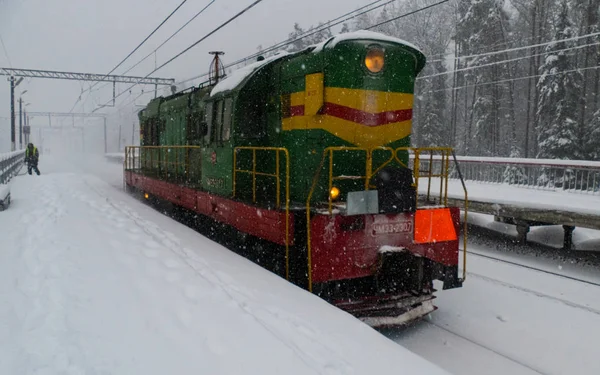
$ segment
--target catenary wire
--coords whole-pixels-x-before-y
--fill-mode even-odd
[[[236,19],[241,16],[264,0],[255,0],[254,2],[223,23],[204,36],[194,43],[183,50],[179,53],[168,60],[164,63],[159,66],[142,78],[147,78],[152,74],[161,69],[183,55],[196,46],[205,40]],[[139,84],[140,80],[130,86],[125,90],[120,93],[113,98],[115,99],[131,89],[133,87]],[[103,105],[106,106],[112,99],[111,99]]]

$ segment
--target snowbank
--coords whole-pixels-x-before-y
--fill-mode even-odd
[[[0,370],[2,374],[31,373],[189,374],[378,374],[402,373],[435,375],[445,372],[391,341],[351,316],[255,265],[115,189],[97,177],[79,173],[58,173],[55,168],[65,169],[66,161],[53,163],[50,157],[46,158],[45,174],[35,178],[20,177],[14,180],[15,209],[0,217],[3,239],[0,257]]]
[[[600,199],[600,195],[581,194],[558,191],[547,191],[529,188],[519,187],[504,184],[484,183],[469,181],[465,181],[468,193],[469,201],[477,201],[520,206],[535,209],[540,209],[555,210],[595,215],[599,215]],[[464,192],[460,181],[456,180],[449,180],[448,187],[448,197],[458,199],[464,199]],[[419,188],[420,193],[427,193],[427,188],[426,179],[422,178]],[[439,184],[433,183],[431,192],[439,191]]]

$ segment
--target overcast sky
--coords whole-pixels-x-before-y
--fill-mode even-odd
[[[35,69],[98,73],[107,73],[156,27],[182,0],[0,0],[0,35],[4,41],[10,63],[0,45],[0,66]],[[258,45],[269,46],[286,38],[296,21],[304,27],[334,18],[370,2],[369,0],[264,0],[263,2],[171,64],[158,71],[154,76],[182,79],[206,72],[211,59],[207,52],[216,49],[225,51],[224,62],[230,62],[255,52]],[[82,89],[89,87],[90,83],[44,79],[26,79],[16,90],[17,100],[22,90],[29,90],[23,97],[30,105],[26,108],[31,111],[69,111],[75,103]],[[217,0],[210,8],[167,44],[157,52],[157,61],[159,65],[200,38],[243,8],[251,4],[254,0]],[[199,10],[208,4],[210,0],[188,0],[178,12],[135,54],[114,73],[120,74],[154,49]],[[0,75],[0,135],[9,124],[6,118],[10,116],[10,91],[7,77]],[[111,99],[112,88],[108,86],[89,97],[85,103],[79,102],[75,112],[89,111]],[[144,76],[154,69],[154,58],[150,58],[127,74]],[[132,97],[128,93],[117,99],[117,104],[130,102],[143,89],[138,86],[133,89]],[[142,96],[136,104],[145,104],[151,96]],[[129,85],[119,84],[117,92],[126,89]]]

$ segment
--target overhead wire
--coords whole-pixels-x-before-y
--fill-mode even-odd
[[[392,22],[405,17],[427,10],[436,6],[441,5],[450,1],[451,0],[441,0],[441,1],[429,5],[403,14],[381,22],[377,24],[367,27],[366,30],[371,30],[369,29],[375,28],[387,23]]]
[[[571,73],[600,68],[600,65],[596,66],[582,68],[579,68],[551,73],[547,73],[527,76],[500,80],[488,82],[483,82],[472,84],[455,87],[451,87],[443,89],[435,90],[431,90],[421,94],[429,93],[440,92],[451,90],[473,87],[478,86],[476,87],[492,84],[504,83],[509,82],[527,79],[536,78],[543,76],[550,76],[566,74]]]
[[[541,56],[547,55],[549,53],[543,52],[544,53],[533,54],[495,62],[479,65],[462,68],[439,73],[433,74],[427,76],[417,77],[416,81],[417,80],[432,78],[445,75],[482,68],[496,65],[503,64],[525,59]],[[553,51],[551,53],[561,52],[578,49],[594,46],[600,45],[600,40],[599,42],[591,43],[583,45],[571,47],[566,48]]]
[[[105,78],[112,73],[121,65],[131,56],[151,37],[185,4],[188,0],[184,0],[156,27],[142,42],[141,42],[120,62],[112,68],[110,72],[106,74],[103,78]]]
[[[592,33],[573,37],[556,40],[535,44],[525,46],[517,47],[510,48],[497,51],[493,51],[482,53],[463,56],[457,56],[453,58],[453,60],[464,59],[469,59],[479,57],[483,57],[512,52],[528,49],[546,46],[555,43],[573,41],[591,37],[600,36],[600,32]],[[433,60],[429,62],[437,62],[446,61],[444,58],[439,60]],[[449,53],[448,56],[453,54]]]
[[[175,32],[160,44],[160,45],[147,55],[125,71],[121,74],[125,74],[127,73],[149,58],[151,56],[154,54],[174,37],[185,28],[193,21],[211,6],[217,0],[212,0],[191,18]],[[106,82],[104,85],[96,89],[96,91],[108,85]]]
[[[254,2],[236,14],[204,36],[194,43],[183,50],[179,53],[168,60],[142,78],[148,78],[152,74],[161,69],[183,55],[196,46],[214,34],[233,21],[241,16],[260,3],[265,0],[255,0]],[[138,85],[141,80],[137,80],[139,81],[130,86],[125,90],[118,94],[112,99],[115,99],[135,86]],[[109,101],[105,105],[111,102]]]
[[[321,27],[316,30],[309,30],[310,32],[298,37],[294,39],[290,39],[280,42],[261,51],[245,57],[225,66],[225,69],[229,68],[259,56],[266,53],[271,52],[306,38],[333,26],[339,25],[339,24],[355,18],[361,15],[372,11],[393,2],[392,0],[385,3],[359,13],[350,16],[349,15],[365,8],[373,4],[373,3],[341,16],[331,21],[326,22],[325,27]],[[368,30],[399,19],[434,7],[450,1],[451,0],[443,0],[438,2],[392,18],[366,28]],[[186,83],[209,75],[209,73],[203,73],[203,74],[186,79],[179,82],[177,84]],[[349,16],[342,20],[338,19]],[[333,21],[337,21],[339,22],[330,23]]]
[[[276,50],[308,37],[344,22],[377,9],[394,2],[396,0],[389,0],[370,9],[363,11],[364,9],[372,6],[382,1],[383,0],[378,0],[370,3],[336,18],[328,21],[318,26],[317,29],[311,29],[296,37],[287,39],[279,42],[258,52],[238,60],[223,67],[227,69],[262,55]],[[186,83],[209,75],[209,73],[204,73],[202,74],[176,83],[178,84]],[[346,17],[357,12],[361,12],[350,17]],[[335,22],[345,17],[346,18],[338,22]]]
[[[0,35],[0,42],[2,45],[4,53],[8,62],[10,68],[12,69],[12,64],[7,50],[1,34]]]
[[[163,19],[163,21],[159,25],[155,27],[153,31],[147,36],[120,62],[116,65],[105,75],[104,75],[103,79],[107,77],[112,73],[120,66],[130,57],[151,37],[180,9],[188,0],[183,0],[167,17]],[[69,113],[73,110],[79,101],[81,101],[81,96],[80,96]],[[95,82],[90,88],[90,94],[92,88],[96,86],[100,82]],[[86,102],[89,95],[87,93]]]

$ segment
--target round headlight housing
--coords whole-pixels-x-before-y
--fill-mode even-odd
[[[333,202],[334,201],[338,199],[340,195],[340,189],[334,186],[330,190],[330,198]]]
[[[367,51],[365,59],[365,65],[370,72],[375,73],[379,73],[383,69],[385,61],[384,54],[384,49],[379,46],[370,46]]]

